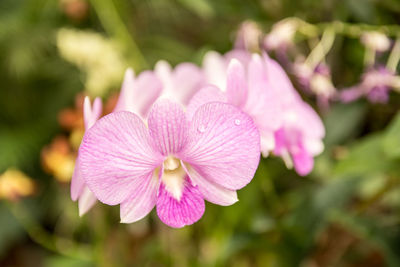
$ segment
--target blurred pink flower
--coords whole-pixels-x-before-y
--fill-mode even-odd
[[[136,78],[133,70],[129,68],[126,70],[123,83],[121,89],[117,104],[113,111],[113,112],[124,111],[129,111],[138,114],[144,118],[147,114],[151,106],[156,100],[159,96],[163,89],[163,85],[161,81],[154,72],[150,71],[144,71]]]
[[[216,87],[210,86],[202,90],[193,97],[188,107],[188,114],[193,113],[199,105],[212,101],[223,101],[234,105],[252,117],[260,133],[261,141],[261,150],[264,156],[267,156],[269,152],[273,150],[274,146],[274,131],[280,127],[281,123],[281,109],[279,103],[275,100],[279,98],[279,92],[276,87],[271,87],[270,84],[273,80],[269,69],[270,59],[265,54],[262,58],[259,54],[251,54],[243,50],[234,50],[223,56],[215,52],[208,53],[205,57],[203,65],[208,82]]]
[[[313,169],[313,156],[317,155],[323,151],[322,139],[325,133],[324,127],[316,112],[306,103],[300,97],[282,67],[275,61],[270,59],[265,53],[262,57],[256,54],[252,55],[243,50],[234,50],[222,56],[215,52],[206,55],[204,65],[206,76],[211,84],[215,85],[221,89],[211,86],[205,88],[195,95],[188,107],[189,118],[199,105],[212,101],[219,101],[233,104],[252,117],[260,133],[261,141],[261,151],[264,156],[268,155],[269,151],[273,151],[275,155],[281,156],[289,168],[293,166],[300,175],[307,175]]]
[[[329,66],[322,62],[318,64],[313,68],[305,63],[303,59],[299,59],[294,63],[292,65],[292,71],[297,78],[302,90],[308,94],[315,95],[317,100],[318,106],[322,109],[328,109],[332,100],[336,98],[337,94],[337,91],[332,81],[331,72]]]
[[[281,121],[280,128],[274,134],[275,139],[274,154],[282,157],[286,164],[289,168],[294,167],[297,173],[303,176],[309,174],[313,168],[314,162],[313,157],[321,153],[324,147],[322,140],[325,134],[325,129],[321,120],[312,107],[302,100],[300,96],[293,86],[287,75],[281,66],[275,60],[268,59],[269,76],[268,87],[272,90],[279,92],[274,100],[280,105],[281,112],[280,117]]]
[[[380,67],[371,69],[364,74],[361,81],[358,85],[345,89],[340,92],[340,100],[345,103],[354,101],[364,96],[372,103],[387,103],[389,99],[389,94],[391,89],[400,89],[400,77],[385,67],[381,66]]]
[[[270,60],[270,77],[275,77],[269,82],[269,86],[281,92],[275,101],[279,102],[281,107],[282,112],[281,116],[282,120],[282,124],[278,131],[275,131],[275,141],[274,154],[282,157],[286,164],[290,169],[293,165],[297,173],[303,176],[309,174],[313,168],[314,164],[313,157],[321,153],[324,147],[322,140],[325,135],[325,129],[323,124],[318,115],[310,105],[303,101],[283,69],[276,61]]]
[[[175,101],[185,106],[186,106],[191,98],[204,84],[205,78],[203,72],[199,67],[194,64],[186,62],[179,64],[174,68],[171,67],[169,63],[163,60],[161,60],[156,63],[154,70],[154,73],[157,77],[162,83],[162,91],[159,98],[167,98],[173,101]]]
[[[281,21],[273,25],[271,31],[264,37],[263,44],[264,48],[268,51],[277,50],[282,50],[286,51],[289,46],[293,45],[293,39],[299,25],[297,20],[289,18]]]
[[[302,101],[293,102],[293,103],[285,109],[283,125],[279,130],[275,132],[275,143],[274,154],[282,157],[286,164],[290,169],[293,165],[297,173],[303,176],[309,174],[312,170],[314,165],[314,161],[313,157],[321,153],[324,147],[322,141],[325,134],[325,129],[320,119],[315,111],[306,103]]]
[[[147,125],[135,114],[128,112],[114,112],[100,119],[85,135],[79,153],[82,173],[87,185],[100,201],[110,205],[121,204],[121,223],[132,223],[146,216],[156,206],[158,216],[163,222],[172,227],[181,227],[192,224],[201,218],[205,210],[204,199],[219,205],[231,205],[237,201],[236,191],[250,182],[258,165],[260,149],[258,132],[251,118],[233,106],[225,103],[210,103],[200,106],[189,122],[180,104],[167,100],[160,100],[153,105],[148,116]]]
[[[262,35],[262,31],[257,23],[253,21],[247,20],[240,24],[239,28],[236,35],[235,43],[234,45],[235,49],[241,49],[249,51],[256,51],[260,49],[260,43]]]

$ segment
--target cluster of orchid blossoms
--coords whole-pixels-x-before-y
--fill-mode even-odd
[[[363,97],[372,103],[387,103],[389,99],[389,93],[392,91],[400,92],[400,77],[396,73],[397,66],[400,58],[400,39],[394,41],[381,32],[375,31],[366,31],[360,30],[359,34],[361,43],[364,47],[364,62],[365,70],[358,83],[352,86],[338,89],[333,83],[330,67],[326,62],[326,57],[334,44],[335,36],[341,33],[334,31],[334,23],[326,28],[318,42],[311,49],[310,54],[306,57],[300,53],[295,45],[294,39],[297,32],[305,33],[310,30],[313,35],[316,30],[314,25],[307,23],[296,18],[290,18],[279,22],[273,26],[271,31],[263,37],[260,30],[257,37],[262,40],[260,46],[264,49],[270,52],[274,52],[279,60],[297,79],[299,86],[307,94],[314,95],[320,108],[326,109],[332,101],[339,101],[345,103],[352,102]],[[247,24],[243,24],[242,29],[239,33],[242,33],[242,38],[255,38],[255,29],[256,25]],[[247,48],[251,42],[247,40]],[[292,53],[294,60],[289,57]],[[341,25],[341,30],[346,26]],[[248,34],[243,34],[245,30]]]
[[[252,54],[244,50],[237,49],[222,55],[212,51],[206,54],[201,68],[191,63],[183,63],[173,68],[165,61],[158,62],[153,71],[144,71],[136,77],[131,69],[127,70],[117,104],[113,112],[101,118],[102,104],[98,97],[92,104],[87,97],[84,103],[85,134],[81,143],[71,184],[71,196],[74,201],[78,200],[80,215],[86,213],[97,200],[109,205],[120,205],[121,223],[130,223],[143,219],[155,206],[159,219],[169,226],[177,228],[192,224],[201,218],[205,210],[205,201],[224,206],[231,205],[238,201],[237,191],[251,182],[259,163],[261,153],[265,158],[270,154],[282,157],[288,167],[292,167],[301,175],[308,175],[313,168],[315,156],[323,151],[324,127],[318,115],[300,96],[294,88],[285,72],[279,64],[265,54]]]

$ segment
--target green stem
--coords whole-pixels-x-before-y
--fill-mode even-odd
[[[324,32],[319,43],[315,46],[307,58],[305,63],[311,67],[311,69],[314,69],[325,57],[332,47],[335,39],[335,35],[336,35],[332,28],[327,28]]]
[[[375,58],[376,54],[375,50],[371,49],[367,47],[365,47],[364,58],[364,65],[368,67],[371,66],[373,66],[375,62]]]
[[[393,72],[394,73],[396,72],[397,66],[399,62],[400,58],[400,37],[398,37],[389,56],[387,64],[387,68]]]
[[[295,21],[298,25],[297,31],[303,34],[308,37],[315,37],[320,35],[324,33],[329,27],[337,34],[343,35],[354,38],[359,38],[364,33],[370,31],[374,31],[382,33],[390,37],[398,36],[400,32],[400,25],[376,25],[360,24],[356,24],[348,23],[340,21],[335,21],[324,23],[311,24],[302,20],[298,18],[290,18],[286,19]]]
[[[132,64],[133,68],[137,71],[141,70],[149,66],[148,65],[138,46],[135,41],[121,17],[115,5],[113,0],[91,0],[90,2],[94,8],[106,32],[117,39],[124,47],[123,47],[125,51],[128,56],[130,64]]]

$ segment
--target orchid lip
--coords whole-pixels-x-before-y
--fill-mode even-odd
[[[181,164],[180,160],[172,156],[168,156],[163,163],[163,171],[161,179],[162,183],[164,184],[166,189],[176,200],[180,201],[183,192],[184,186],[184,180],[186,173],[184,169]]]

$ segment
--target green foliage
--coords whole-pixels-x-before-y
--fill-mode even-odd
[[[392,159],[400,158],[400,138],[399,134],[400,130],[400,113],[398,113],[389,126],[385,133],[385,134],[382,139],[383,144],[383,150],[386,156]]]

